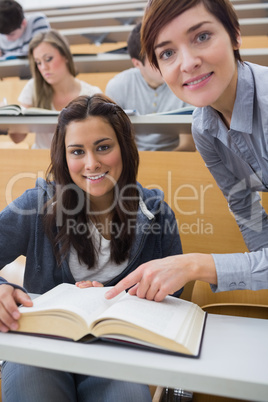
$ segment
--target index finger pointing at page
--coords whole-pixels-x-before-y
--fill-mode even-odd
[[[108,299],[111,299],[116,296],[124,290],[128,289],[135,285],[138,281],[139,282],[142,276],[142,274],[140,272],[139,268],[133,272],[116,284],[113,289],[110,290],[105,293],[105,297]]]

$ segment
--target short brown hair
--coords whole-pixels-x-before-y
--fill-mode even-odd
[[[20,28],[22,23],[24,19],[24,13],[22,8],[21,5],[14,0],[1,0],[0,3],[0,33],[4,35],[8,35],[12,32]]]
[[[148,4],[146,8],[142,24],[141,36],[142,48],[142,53],[147,55],[149,62],[157,68],[159,68],[154,49],[156,39],[160,31],[172,20],[191,8],[199,4],[203,4],[209,13],[215,16],[222,24],[228,33],[232,43],[235,47],[237,44],[237,37],[240,33],[240,28],[237,15],[232,5],[229,0],[149,0]],[[234,56],[236,60],[242,61],[240,55],[239,50],[234,50]]]
[[[127,44],[128,50],[128,52],[131,58],[134,58],[140,61],[141,61],[144,65],[145,57],[141,55],[141,40],[140,35],[141,27],[141,23],[138,23],[133,29],[128,38]]]

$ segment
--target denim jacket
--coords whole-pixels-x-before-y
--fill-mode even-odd
[[[35,188],[28,190],[6,207],[0,214],[0,243],[1,247],[0,258],[0,265],[1,269],[7,264],[12,262],[20,255],[26,256],[26,262],[23,287],[28,292],[42,294],[59,284],[65,282],[74,284],[75,282],[68,265],[68,257],[58,267],[52,246],[44,231],[42,210],[44,205],[53,195],[55,188],[54,184],[48,184],[42,179],[38,179]],[[147,190],[137,183],[140,195],[140,199],[136,222],[136,235],[130,251],[129,263],[122,273],[108,282],[104,286],[113,286],[141,264],[151,260],[182,253],[182,248],[175,215],[168,205],[163,201],[164,195],[160,190],[154,189]],[[6,280],[0,277],[0,284],[6,283]],[[182,292],[178,291],[176,296]]]

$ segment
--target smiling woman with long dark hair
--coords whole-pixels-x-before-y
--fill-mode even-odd
[[[139,156],[135,143],[132,124],[124,111],[109,98],[101,94],[90,96],[81,96],[69,103],[60,114],[51,147],[51,161],[46,180],[38,179],[36,187],[28,190],[0,213],[0,268],[22,255],[26,255],[26,263],[23,289],[0,278],[0,330],[4,332],[18,328],[19,314],[17,304],[28,306],[33,304],[25,291],[41,294],[63,282],[72,283],[82,288],[114,285],[144,261],[182,253],[179,233],[174,213],[164,201],[164,195],[160,190],[143,188],[136,180],[139,162]],[[151,401],[149,386],[44,369],[6,362],[2,366],[2,391],[5,402],[89,401],[118,402]],[[182,289],[174,295],[181,294]]]

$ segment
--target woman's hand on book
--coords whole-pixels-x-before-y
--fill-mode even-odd
[[[122,291],[128,289],[129,294],[137,296],[141,298],[145,298],[149,300],[162,301],[168,294],[172,294],[185,285],[185,283],[189,281],[188,272],[185,268],[186,263],[185,259],[179,263],[178,257],[184,257],[176,255],[150,261],[141,265],[134,271],[121,281],[112,289],[106,293],[106,297],[109,299],[114,297]],[[180,265],[182,269],[178,269]]]
[[[93,281],[87,280],[85,281],[80,281],[75,283],[76,286],[80,288],[97,287],[101,287],[105,286],[101,283],[97,281]]]
[[[17,330],[19,326],[18,322],[19,316],[20,318],[20,313],[17,306],[21,304],[27,307],[34,305],[31,299],[23,290],[13,288],[11,285],[2,284],[0,287],[0,332],[7,332],[10,330]]]
[[[193,253],[171,256],[161,259],[152,260],[139,266],[138,268],[123,279],[112,289],[105,294],[106,299],[111,299],[124,290],[128,289],[129,294],[150,300],[161,301],[168,295],[172,295],[190,281],[199,279],[214,284],[218,283],[214,261],[212,256],[208,254]]]

